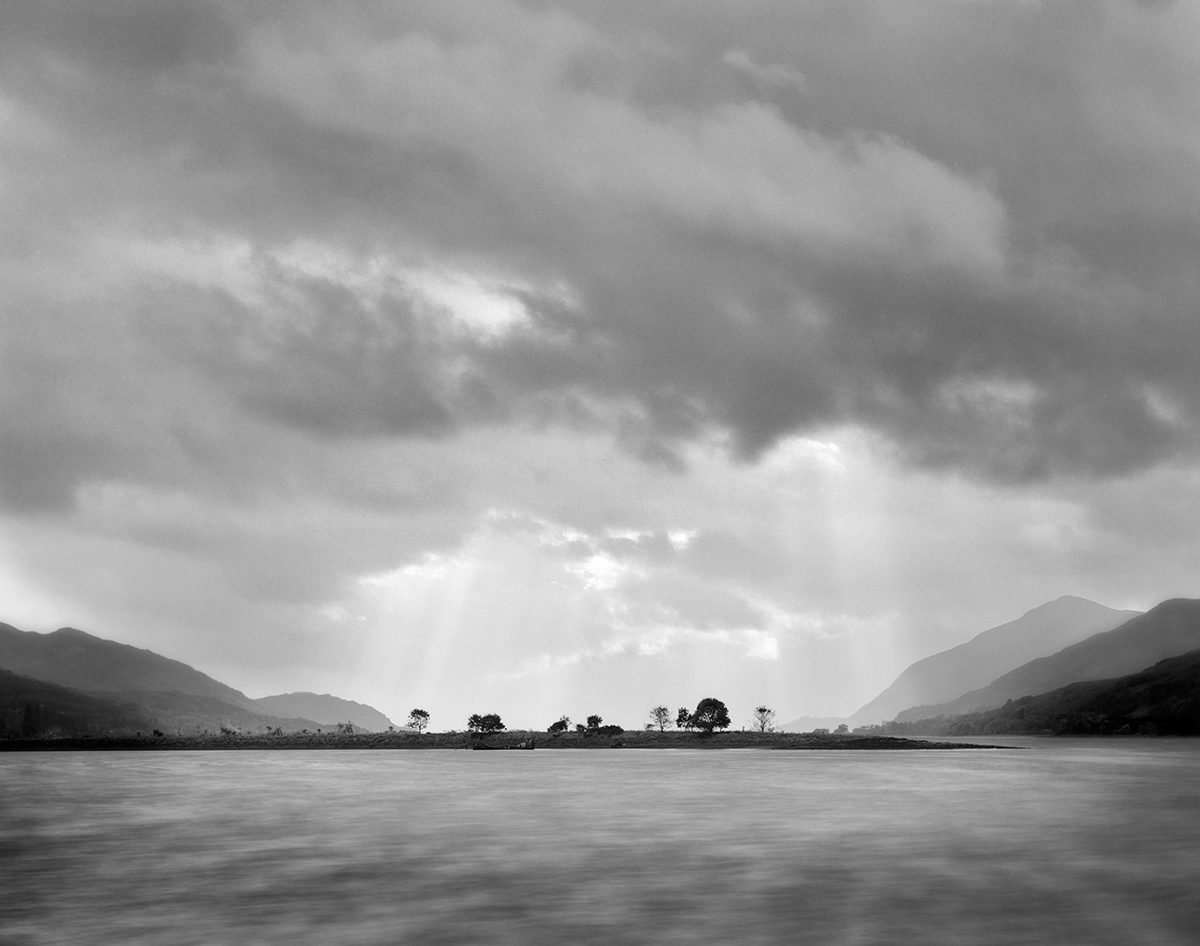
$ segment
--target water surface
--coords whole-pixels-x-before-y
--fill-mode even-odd
[[[1200,740],[1021,740],[1027,751],[551,751],[503,753],[373,751],[37,753],[0,755],[0,942],[6,944],[474,944],[897,944],[1192,944],[1200,923]]]

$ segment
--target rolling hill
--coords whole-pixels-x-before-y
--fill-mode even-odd
[[[1200,648],[1200,599],[1170,599],[1106,632],[1099,633],[1048,656],[1031,661],[999,677],[986,686],[971,691],[953,700],[936,704],[913,706],[896,715],[896,720],[901,722],[940,716],[953,716],[1001,707],[1007,700],[1045,693],[1073,683],[1113,678],[1137,672],[1158,661]]]
[[[361,728],[372,731],[382,731],[394,726],[393,722],[384,714],[365,704],[343,699],[327,694],[317,694],[309,692],[296,692],[264,697],[253,701],[260,711],[286,717],[303,717],[327,725],[348,721]]]

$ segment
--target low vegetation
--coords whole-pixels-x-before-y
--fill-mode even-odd
[[[532,742],[537,749],[612,749],[709,750],[754,748],[768,750],[923,750],[927,749],[994,748],[966,743],[943,743],[878,735],[832,734],[760,733],[741,731],[708,735],[701,732],[641,730],[607,734],[600,730],[589,732],[566,732],[553,739],[543,733],[515,730],[487,734],[467,732],[421,733],[404,731],[373,733],[304,732],[272,735],[261,733],[180,735],[74,736],[40,739],[0,739],[0,751],[93,750],[370,750],[462,750],[479,743],[500,747]]]

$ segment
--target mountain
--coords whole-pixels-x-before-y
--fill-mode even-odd
[[[1139,672],[1117,678],[1075,683],[1035,696],[1026,696],[993,710],[964,715],[884,724],[879,730],[886,734],[985,735],[1006,733],[1109,734],[1200,735],[1200,649],[1179,656],[1167,658]]]
[[[324,725],[331,725],[341,722],[351,722],[357,727],[376,732],[385,730],[395,725],[389,718],[371,706],[325,694],[317,694],[309,692],[296,692],[264,697],[253,701],[260,711],[278,716],[299,717],[315,720]]]
[[[834,729],[839,722],[856,726],[889,720],[910,707],[952,700],[971,690],[984,686],[1003,674],[1035,658],[1052,654],[1064,647],[1115,627],[1139,612],[1113,610],[1081,597],[1063,596],[1027,612],[1015,620],[981,632],[965,643],[923,659],[911,665],[885,690],[849,717],[842,719],[801,718],[783,726],[786,730],[803,731],[818,726]]]
[[[1200,599],[1171,599],[1107,632],[1099,633],[1048,656],[1031,661],[999,677],[986,686],[966,693],[954,700],[938,704],[914,706],[898,714],[897,721],[956,715],[1001,707],[1007,700],[1045,693],[1073,683],[1113,678],[1137,672],[1155,662],[1200,648]]]
[[[286,731],[309,729],[350,721],[363,730],[384,731],[392,722],[372,707],[328,695],[288,694],[256,700],[183,663],[140,648],[100,638],[73,628],[63,628],[48,634],[21,631],[7,624],[0,624],[0,667],[22,676],[68,688],[81,695],[110,696],[132,707],[165,731],[218,731],[221,726],[254,730],[280,727]]]
[[[984,631],[965,643],[912,664],[885,690],[852,716],[855,725],[894,718],[901,711],[917,705],[947,702],[990,682],[1033,659],[1054,653],[1064,647],[1113,628],[1139,613],[1113,610],[1081,597],[1063,596],[1029,611],[1016,620]]]
[[[136,708],[153,720],[155,727],[167,732],[188,734],[205,732],[216,733],[225,728],[249,732],[262,732],[277,728],[287,732],[296,732],[307,729],[315,732],[325,725],[312,719],[279,716],[250,710],[205,696],[168,691],[123,691],[111,695]]]
[[[161,656],[151,651],[99,638],[73,628],[63,628],[48,634],[21,631],[6,624],[0,624],[0,666],[21,675],[87,692],[150,691],[175,691],[208,697],[249,710],[261,712],[245,694],[214,679],[179,661]]]
[[[140,731],[148,734],[155,729],[171,733],[219,732],[222,727],[260,733],[277,727],[285,731],[317,730],[321,724],[309,719],[289,719],[254,713],[243,708],[208,697],[169,691],[125,691],[90,693],[0,670],[0,733],[29,736],[125,734]]]
[[[27,736],[60,733],[75,735],[99,735],[114,732],[149,732],[154,728],[150,716],[139,706],[117,699],[97,697],[41,680],[34,679],[0,669],[0,736],[12,734]]]

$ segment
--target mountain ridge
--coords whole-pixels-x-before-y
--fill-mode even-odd
[[[72,627],[64,627],[47,634],[23,631],[6,624],[0,624],[0,666],[24,676],[53,683],[83,692],[114,692],[131,690],[172,691],[207,696],[253,711],[255,702],[245,694],[182,662],[145,649],[98,637]]]
[[[298,717],[302,716],[326,725],[349,721],[360,727],[376,731],[381,731],[396,726],[387,716],[369,705],[327,694],[318,694],[308,691],[297,691],[254,699],[255,704],[266,712],[281,716]]]
[[[1058,649],[1115,627],[1140,612],[1115,610],[1078,596],[1063,595],[1027,611],[1018,618],[982,631],[962,643],[911,663],[887,688],[848,717],[802,717],[784,725],[788,729],[807,729],[817,726],[832,728],[843,722],[851,727],[887,721],[910,707],[949,701],[990,683],[998,677],[1035,658],[1055,653]]]
[[[1149,611],[1131,618],[1113,629],[1101,632],[1052,654],[1028,662],[997,678],[986,686],[972,690],[951,701],[908,707],[895,717],[900,722],[938,716],[949,716],[998,708],[1008,700],[1045,693],[1073,683],[1114,678],[1137,672],[1156,662],[1200,648],[1200,599],[1174,598],[1161,602]]]
[[[909,721],[895,721],[869,729],[890,735],[984,735],[1024,733],[1123,735],[1200,735],[1200,648],[1174,657],[1166,658],[1133,674],[1120,677],[1073,683],[1045,693],[1009,701],[999,708],[949,717],[942,716]]]
[[[163,729],[235,727],[301,729],[352,722],[362,730],[385,730],[391,723],[384,714],[367,705],[327,695],[314,696],[321,711],[314,716],[301,712],[280,712],[279,699],[290,694],[256,700],[184,663],[147,649],[101,638],[68,626],[46,634],[20,630],[0,622],[0,667],[21,677],[63,687],[83,697],[111,698],[136,707],[139,713],[153,718]]]

